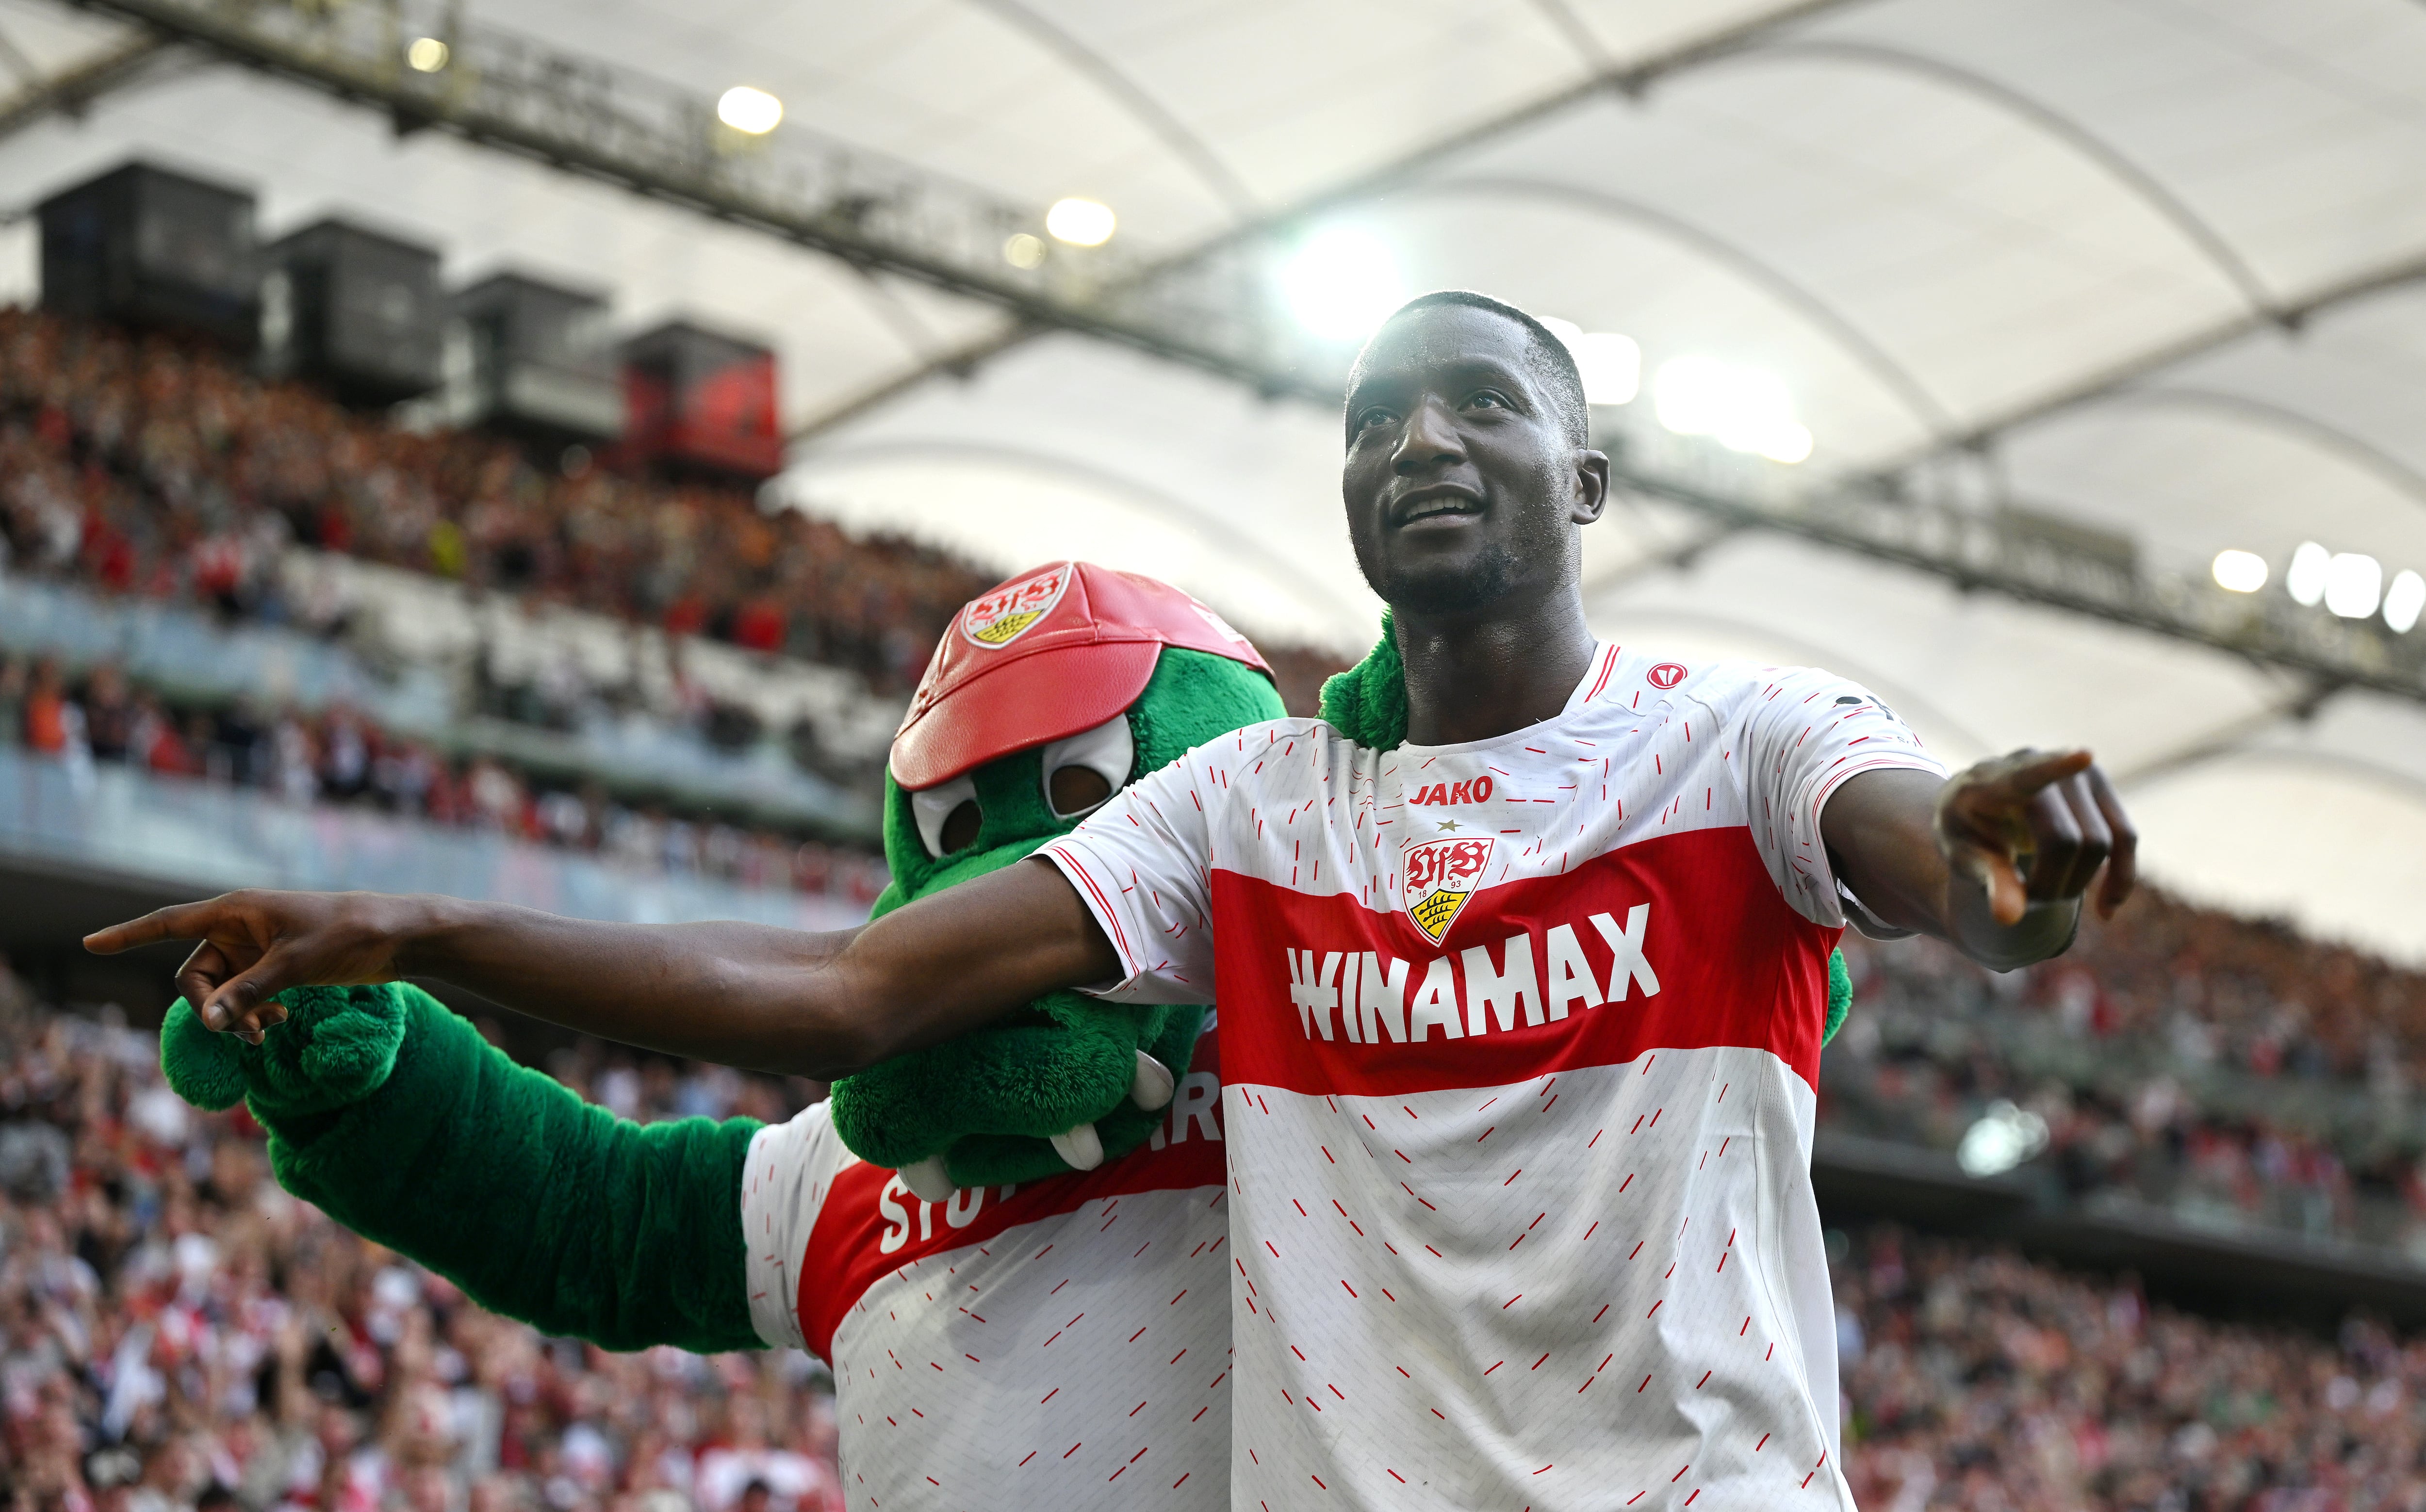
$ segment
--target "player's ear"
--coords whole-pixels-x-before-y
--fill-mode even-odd
[[[1576,453],[1576,491],[1571,511],[1571,521],[1578,524],[1589,524],[1598,520],[1606,510],[1609,486],[1609,459],[1605,453],[1582,448]]]

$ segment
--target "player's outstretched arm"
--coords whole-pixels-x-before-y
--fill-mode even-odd
[[[522,908],[426,895],[246,891],[160,910],[87,936],[87,947],[106,955],[163,941],[200,941],[176,979],[207,1027],[254,1038],[284,1016],[274,996],[290,986],[371,984],[412,975],[449,981],[515,1011],[629,1044],[743,1067],[833,1080],[881,1060],[960,1035],[1051,990],[1108,980],[1120,973],[1116,955],[1073,888],[1051,865],[1041,861],[1007,867],[912,903],[860,930],[817,934],[740,923],[645,925],[577,921]]]
[[[1980,764],[1947,780],[1908,768],[1865,772],[1847,780],[1821,811],[1821,831],[1836,871],[1866,909],[1886,925],[1942,937],[1991,969],[2009,970],[2062,954],[2077,932],[2082,902],[2093,894],[2101,917],[2110,917],[2136,886],[2136,830],[2108,779],[2088,751],[2048,752],[2024,750]]]

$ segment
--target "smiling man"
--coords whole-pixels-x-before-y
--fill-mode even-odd
[[[1140,780],[1043,857],[909,906],[855,934],[814,937],[739,925],[607,926],[444,900],[247,893],[155,915],[94,938],[97,948],[201,937],[181,980],[215,1026],[258,1035],[285,985],[429,973],[576,1027],[683,1053],[826,1076],[957,1034],[1059,986],[1134,1002],[1221,1003],[1235,1276],[1234,1505],[1852,1507],[1836,1466],[1836,1373],[1827,1279],[1807,1172],[1829,949],[1849,918],[1879,933],[1926,931],[2002,970],[2063,950],[2093,884],[2110,912],[2132,889],[2132,830],[2087,753],[2017,753],[1949,779],[1896,717],[1859,688],[1820,672],[1680,658],[1594,640],[1579,600],[1580,531],[1606,505],[1608,459],[1589,449],[1582,391],[1563,346],[1528,315],[1479,295],[1439,294],[1402,308],[1362,353],[1348,394],[1343,499],[1360,567],[1393,610],[1392,639],[1362,671],[1404,689],[1405,740],[1376,749],[1313,719],[1250,726]]]

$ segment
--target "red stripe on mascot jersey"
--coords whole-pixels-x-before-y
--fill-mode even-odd
[[[1512,880],[1467,897],[1436,945],[1402,910],[1376,912],[1347,893],[1314,896],[1224,870],[1212,874],[1213,925],[1221,943],[1221,993],[1231,1080],[1306,1093],[1383,1094],[1505,1085],[1568,1069],[1629,1063],[1650,1050],[1733,1046],[1769,1050],[1815,1088],[1826,1002],[1826,960],[1841,931],[1811,924],[1786,905],[1742,826],[1640,840],[1583,862],[1565,875]]]
[[[1021,1186],[963,1189],[948,1203],[924,1203],[907,1190],[895,1171],[856,1161],[836,1174],[811,1234],[795,1306],[811,1353],[831,1362],[833,1336],[843,1319],[875,1282],[930,1256],[988,1243],[1019,1227],[1067,1215],[1091,1202],[1146,1192],[1223,1186],[1226,1179],[1220,1117],[1221,1061],[1216,1032],[1201,1035],[1189,1071],[1180,1077],[1161,1132],[1127,1155],[1089,1172],[1073,1173]]]

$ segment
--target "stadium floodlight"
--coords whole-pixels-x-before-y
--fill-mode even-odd
[[[1984,1178],[2006,1172],[2039,1153],[2048,1145],[2048,1126],[2040,1115],[2020,1109],[2008,1100],[1996,1100],[1964,1134],[1957,1150],[1957,1162],[1966,1176]]]
[[[450,58],[450,47],[441,39],[424,36],[412,41],[406,50],[406,59],[411,68],[423,73],[434,73],[445,70]]]
[[[2381,563],[2373,556],[2355,553],[2338,553],[2328,559],[2322,599],[2328,611],[2344,619],[2367,619],[2375,613],[2381,601],[2384,576]]]
[[[1113,210],[1098,201],[1077,197],[1066,197],[1058,201],[1048,209],[1045,219],[1046,230],[1057,239],[1078,247],[1097,247],[1108,241],[1116,231],[1117,221]]]
[[[1640,393],[1641,347],[1632,338],[1614,332],[1587,332],[1570,346],[1581,375],[1588,403],[1597,406],[1617,406],[1628,403]]]
[[[1618,333],[1585,331],[1576,323],[1553,317],[1543,317],[1543,324],[1558,335],[1577,365],[1588,404],[1595,406],[1623,406],[1637,396],[1640,386],[1641,348],[1633,339]]]
[[[1025,270],[1032,269],[1043,265],[1049,250],[1043,239],[1025,231],[1011,234],[1005,242],[1003,248],[1004,258],[1011,265]]]
[[[1319,339],[1335,342],[1362,341],[1408,298],[1393,251],[1377,235],[1355,227],[1330,227],[1316,233],[1297,248],[1280,271],[1279,281],[1285,304],[1301,326]]]
[[[2285,581],[2286,589],[2294,602],[2304,606],[2315,606],[2324,596],[2327,570],[2333,555],[2323,545],[2313,541],[2305,541],[2295,550],[2287,571]]]
[[[2386,594],[2383,612],[2387,626],[2397,634],[2405,634],[2417,624],[2422,610],[2426,610],[2426,579],[2414,570],[2403,570],[2395,576]]]
[[[2269,566],[2263,557],[2250,552],[2235,549],[2226,549],[2217,554],[2211,567],[2213,579],[2221,587],[2235,593],[2253,593],[2263,587],[2269,577]]]
[[[784,107],[780,100],[768,92],[745,85],[736,85],[726,90],[719,99],[717,112],[719,119],[727,126],[745,135],[761,136],[772,131],[783,118]]]
[[[1680,435],[1709,435],[1733,451],[1757,454],[1783,463],[1798,463],[1810,456],[1814,437],[1796,420],[1791,397],[1782,380],[1763,369],[1728,363],[1706,356],[1690,355],[1673,359],[1660,367],[1654,383],[1656,411],[1662,426]]]

